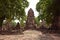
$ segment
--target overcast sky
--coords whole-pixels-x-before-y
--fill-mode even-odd
[[[26,16],[27,14],[29,9],[32,8],[34,12],[36,18],[38,16],[38,12],[36,10],[36,4],[40,1],[38,0],[26,0],[30,3],[29,4],[28,8],[25,8]]]

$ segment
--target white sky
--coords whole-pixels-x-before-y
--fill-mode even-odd
[[[36,17],[38,16],[38,12],[36,10],[36,4],[40,1],[38,0],[26,0],[30,3],[29,4],[28,8],[25,8],[26,16],[27,14],[29,9],[32,8],[34,12],[35,17]]]

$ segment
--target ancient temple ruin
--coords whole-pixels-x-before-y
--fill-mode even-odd
[[[30,7],[30,11],[29,9],[28,14],[26,22],[26,27],[24,28],[29,29],[35,29],[36,28],[35,25],[34,17],[34,13],[32,9]]]

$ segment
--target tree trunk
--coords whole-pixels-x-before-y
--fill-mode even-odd
[[[57,14],[57,12],[54,16],[52,24],[52,30],[53,28],[56,32],[60,32],[59,29],[60,31],[60,14]]]
[[[0,19],[0,31],[2,31],[2,25],[3,21],[5,18],[5,16],[2,16]]]
[[[0,19],[0,32],[2,29],[2,25],[3,21],[4,20]]]

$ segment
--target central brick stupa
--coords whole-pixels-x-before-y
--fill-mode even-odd
[[[28,12],[27,20],[26,21],[26,29],[35,29],[36,28],[35,25],[34,14],[33,10],[30,8]]]

